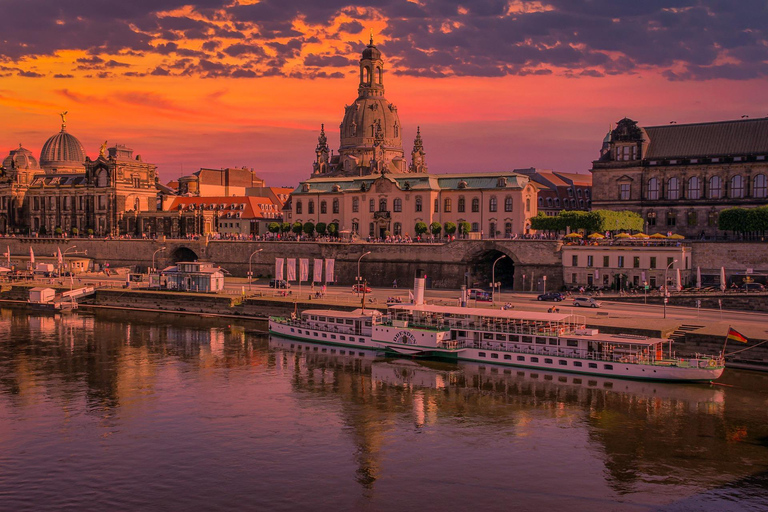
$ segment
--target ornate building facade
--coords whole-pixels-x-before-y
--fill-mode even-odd
[[[330,151],[323,125],[319,135],[312,175],[295,189],[285,208],[285,220],[291,222],[336,224],[341,231],[364,237],[382,238],[388,235],[415,237],[415,225],[420,222],[427,224],[468,223],[476,236],[501,237],[525,233],[529,230],[529,219],[537,214],[537,186],[529,177],[512,171],[464,174],[429,174],[421,132],[418,128],[408,165],[402,145],[402,128],[397,107],[384,97],[384,63],[381,53],[372,42],[363,50],[359,64],[360,71],[357,97],[352,104],[346,106],[340,128],[340,147],[336,156]]]
[[[63,113],[61,131],[48,139],[42,149],[39,164],[28,150],[21,147],[12,151],[3,161],[0,171],[0,233],[77,234],[91,233],[99,236],[120,234],[127,218],[143,211],[153,211],[157,209],[156,165],[143,162],[140,156],[133,157],[133,150],[122,145],[116,145],[107,149],[106,142],[101,146],[98,156],[94,161],[87,157],[80,141],[67,131]]]
[[[717,221],[720,210],[732,207],[754,207],[768,204],[768,119],[750,119],[708,123],[640,127],[636,121],[624,117],[605,137],[598,160],[593,162],[593,209],[630,210],[644,216],[648,232],[674,232],[691,237],[718,236]]]

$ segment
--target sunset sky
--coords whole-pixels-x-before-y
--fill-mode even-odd
[[[338,128],[345,106],[356,99],[359,54],[372,34],[384,57],[386,98],[398,106],[406,154],[420,125],[430,172],[502,171],[526,166],[586,173],[610,124],[627,115],[645,126],[768,116],[767,86],[768,64],[768,3],[763,0],[553,0],[549,1],[441,0],[372,0],[352,5],[336,0],[1,0],[0,4],[0,148],[3,156],[21,143],[37,156],[45,140],[60,129],[59,111],[67,111],[68,131],[80,138],[89,156],[95,157],[102,142],[127,144],[146,161],[157,163],[163,182],[205,167],[254,167],[270,186],[292,186],[309,176],[320,124],[325,123],[331,148],[338,149]]]

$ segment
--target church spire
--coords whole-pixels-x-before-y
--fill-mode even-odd
[[[329,149],[326,135],[324,131],[324,124],[321,124],[321,128],[316,149],[316,160],[313,166],[314,174],[323,174],[329,171]]]
[[[412,161],[410,169],[410,172],[417,173],[427,173],[427,167],[425,159],[425,151],[424,151],[422,138],[420,132],[420,127],[417,127],[417,133],[414,141],[414,145],[412,153]]]

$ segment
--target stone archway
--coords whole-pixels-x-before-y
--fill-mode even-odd
[[[180,262],[193,262],[199,259],[198,255],[192,250],[187,247],[182,246],[175,249],[171,254],[171,259],[174,264]]]
[[[469,280],[467,284],[470,287],[477,287],[490,290],[493,277],[500,284],[500,288],[504,290],[510,290],[514,289],[515,270],[515,263],[512,257],[504,252],[494,248],[484,251],[470,261],[468,267]],[[497,261],[494,273],[493,264]]]

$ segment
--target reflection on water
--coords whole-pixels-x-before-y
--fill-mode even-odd
[[[376,352],[312,344],[255,334],[256,326],[208,318],[159,316],[148,314],[36,314],[0,309],[0,424],[0,494],[6,507],[12,510],[238,508],[298,509],[431,509],[501,508],[513,501],[516,509],[621,510],[724,510],[737,501],[742,510],[763,510],[768,504],[762,491],[768,469],[768,375],[728,370],[720,386],[638,382],[468,363],[458,365],[385,358]]]

